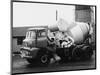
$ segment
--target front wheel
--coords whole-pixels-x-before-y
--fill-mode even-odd
[[[45,66],[49,64],[50,62],[50,55],[44,51],[41,50],[38,54],[38,58],[37,59],[39,64],[41,65],[45,65]]]

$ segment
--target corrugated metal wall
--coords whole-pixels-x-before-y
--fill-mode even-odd
[[[89,22],[90,24],[91,20],[91,10],[87,9],[85,10],[76,10],[75,14],[76,14],[75,20],[79,22]]]

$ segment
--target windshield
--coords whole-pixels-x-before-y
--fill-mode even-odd
[[[26,34],[26,38],[31,39],[35,39],[36,38],[36,34],[35,31],[28,31]]]
[[[46,35],[46,34],[45,30],[41,30],[43,31],[39,31],[38,36],[39,37],[45,37]]]

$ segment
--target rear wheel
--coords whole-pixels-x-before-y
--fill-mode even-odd
[[[82,56],[82,50],[81,49],[76,47],[76,48],[73,49],[72,54],[72,59],[75,60],[80,60]]]
[[[90,59],[91,58],[93,54],[93,49],[92,51],[91,47],[87,46],[85,46],[81,49],[84,50],[83,59]]]
[[[93,49],[92,51],[91,47],[87,46],[83,46],[82,48],[77,48],[79,47],[74,48],[72,52],[72,56],[74,60],[85,60],[90,59],[93,54]]]

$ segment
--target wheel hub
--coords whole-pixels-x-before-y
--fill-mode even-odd
[[[48,55],[45,55],[41,57],[41,61],[42,63],[46,63],[48,59],[47,56]]]

